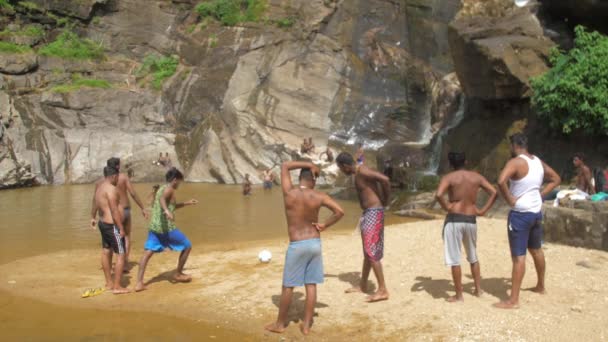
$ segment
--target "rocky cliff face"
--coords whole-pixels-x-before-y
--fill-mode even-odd
[[[260,170],[278,165],[281,161],[299,157],[299,145],[303,137],[312,137],[319,151],[328,145],[343,149],[360,141],[371,151],[387,146],[428,145],[435,133],[441,131],[459,105],[459,85],[453,76],[444,78],[452,69],[446,35],[438,35],[431,48],[424,48],[424,38],[417,38],[430,26],[433,32],[447,32],[447,25],[458,9],[459,1],[436,2],[373,0],[275,0],[267,1],[262,21],[225,26],[215,20],[202,20],[193,8],[200,0],[72,0],[68,1],[36,0],[26,9],[15,4],[15,11],[4,10],[0,28],[10,33],[0,36],[1,40],[15,40],[28,27],[34,25],[42,30],[41,36],[23,43],[34,48],[24,53],[0,52],[0,97],[9,98],[2,108],[3,121],[13,120],[4,137],[11,145],[10,164],[28,168],[38,182],[54,184],[91,182],[98,177],[105,160],[111,156],[120,156],[135,172],[135,180],[157,180],[164,170],[150,164],[162,153],[169,153],[174,165],[183,168],[189,181],[239,183],[247,172],[258,182]],[[98,60],[77,60],[40,55],[40,48],[55,39],[61,31],[58,22],[70,20],[74,31],[104,47],[105,58]],[[138,72],[149,54],[173,56],[179,61],[176,72],[156,90]],[[109,82],[109,87],[73,87],[78,77]]]

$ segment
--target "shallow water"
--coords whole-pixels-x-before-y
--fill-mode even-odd
[[[242,335],[207,325],[202,322],[191,322],[156,314],[115,312],[57,306],[0,292],[0,329],[10,332],[8,338],[34,340],[117,340],[154,338],[160,340],[192,340],[212,336],[222,339],[242,340]],[[5,191],[0,192],[0,264],[30,256],[72,249],[100,249],[100,237],[98,231],[89,228],[89,216],[93,185],[74,185],[70,186],[53,186]],[[279,187],[267,192],[255,187],[252,196],[242,197],[240,187],[205,184],[184,184],[177,192],[178,202],[194,198],[199,200],[199,205],[178,210],[175,222],[193,243],[194,254],[212,250],[229,250],[253,244],[273,244],[278,239],[287,239],[286,223],[284,215],[281,192]],[[356,201],[339,201],[346,212],[345,218],[325,234],[353,231],[361,211]],[[133,259],[137,259],[142,250],[147,232],[146,223],[133,201]],[[136,184],[135,187],[143,201],[147,201],[152,184]],[[389,216],[386,224],[403,222],[403,219]],[[322,217],[329,215],[329,211],[322,211]],[[168,325],[172,327],[164,329],[157,328]]]

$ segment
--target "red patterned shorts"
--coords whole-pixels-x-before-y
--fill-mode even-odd
[[[373,261],[379,261],[383,258],[384,242],[384,208],[371,208],[364,210],[360,222],[360,226],[363,245],[363,250],[365,257]]]

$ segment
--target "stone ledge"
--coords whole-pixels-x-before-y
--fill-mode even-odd
[[[566,207],[553,207],[552,203],[546,202],[543,208],[544,214],[543,222],[546,241],[550,241],[572,246],[604,250],[608,251],[608,236],[607,232],[608,224],[608,202],[598,202],[578,201],[571,204],[573,205]]]

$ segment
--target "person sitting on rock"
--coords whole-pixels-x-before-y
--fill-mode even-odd
[[[323,152],[319,155],[319,159],[322,159],[322,156],[325,155],[326,155],[326,161],[330,163],[332,163],[334,160],[334,155],[330,148],[329,149],[329,145],[324,152]]]
[[[595,194],[595,189],[592,183],[592,173],[589,167],[585,164],[584,157],[583,153],[576,153],[573,157],[573,164],[577,170],[576,183],[576,188],[590,195]]]
[[[308,144],[308,149],[307,153],[314,153],[316,147],[313,142],[313,138],[311,137],[309,137]]]
[[[170,168],[172,167],[172,162],[168,152],[165,153],[165,159],[164,157],[165,163],[165,167]]]

